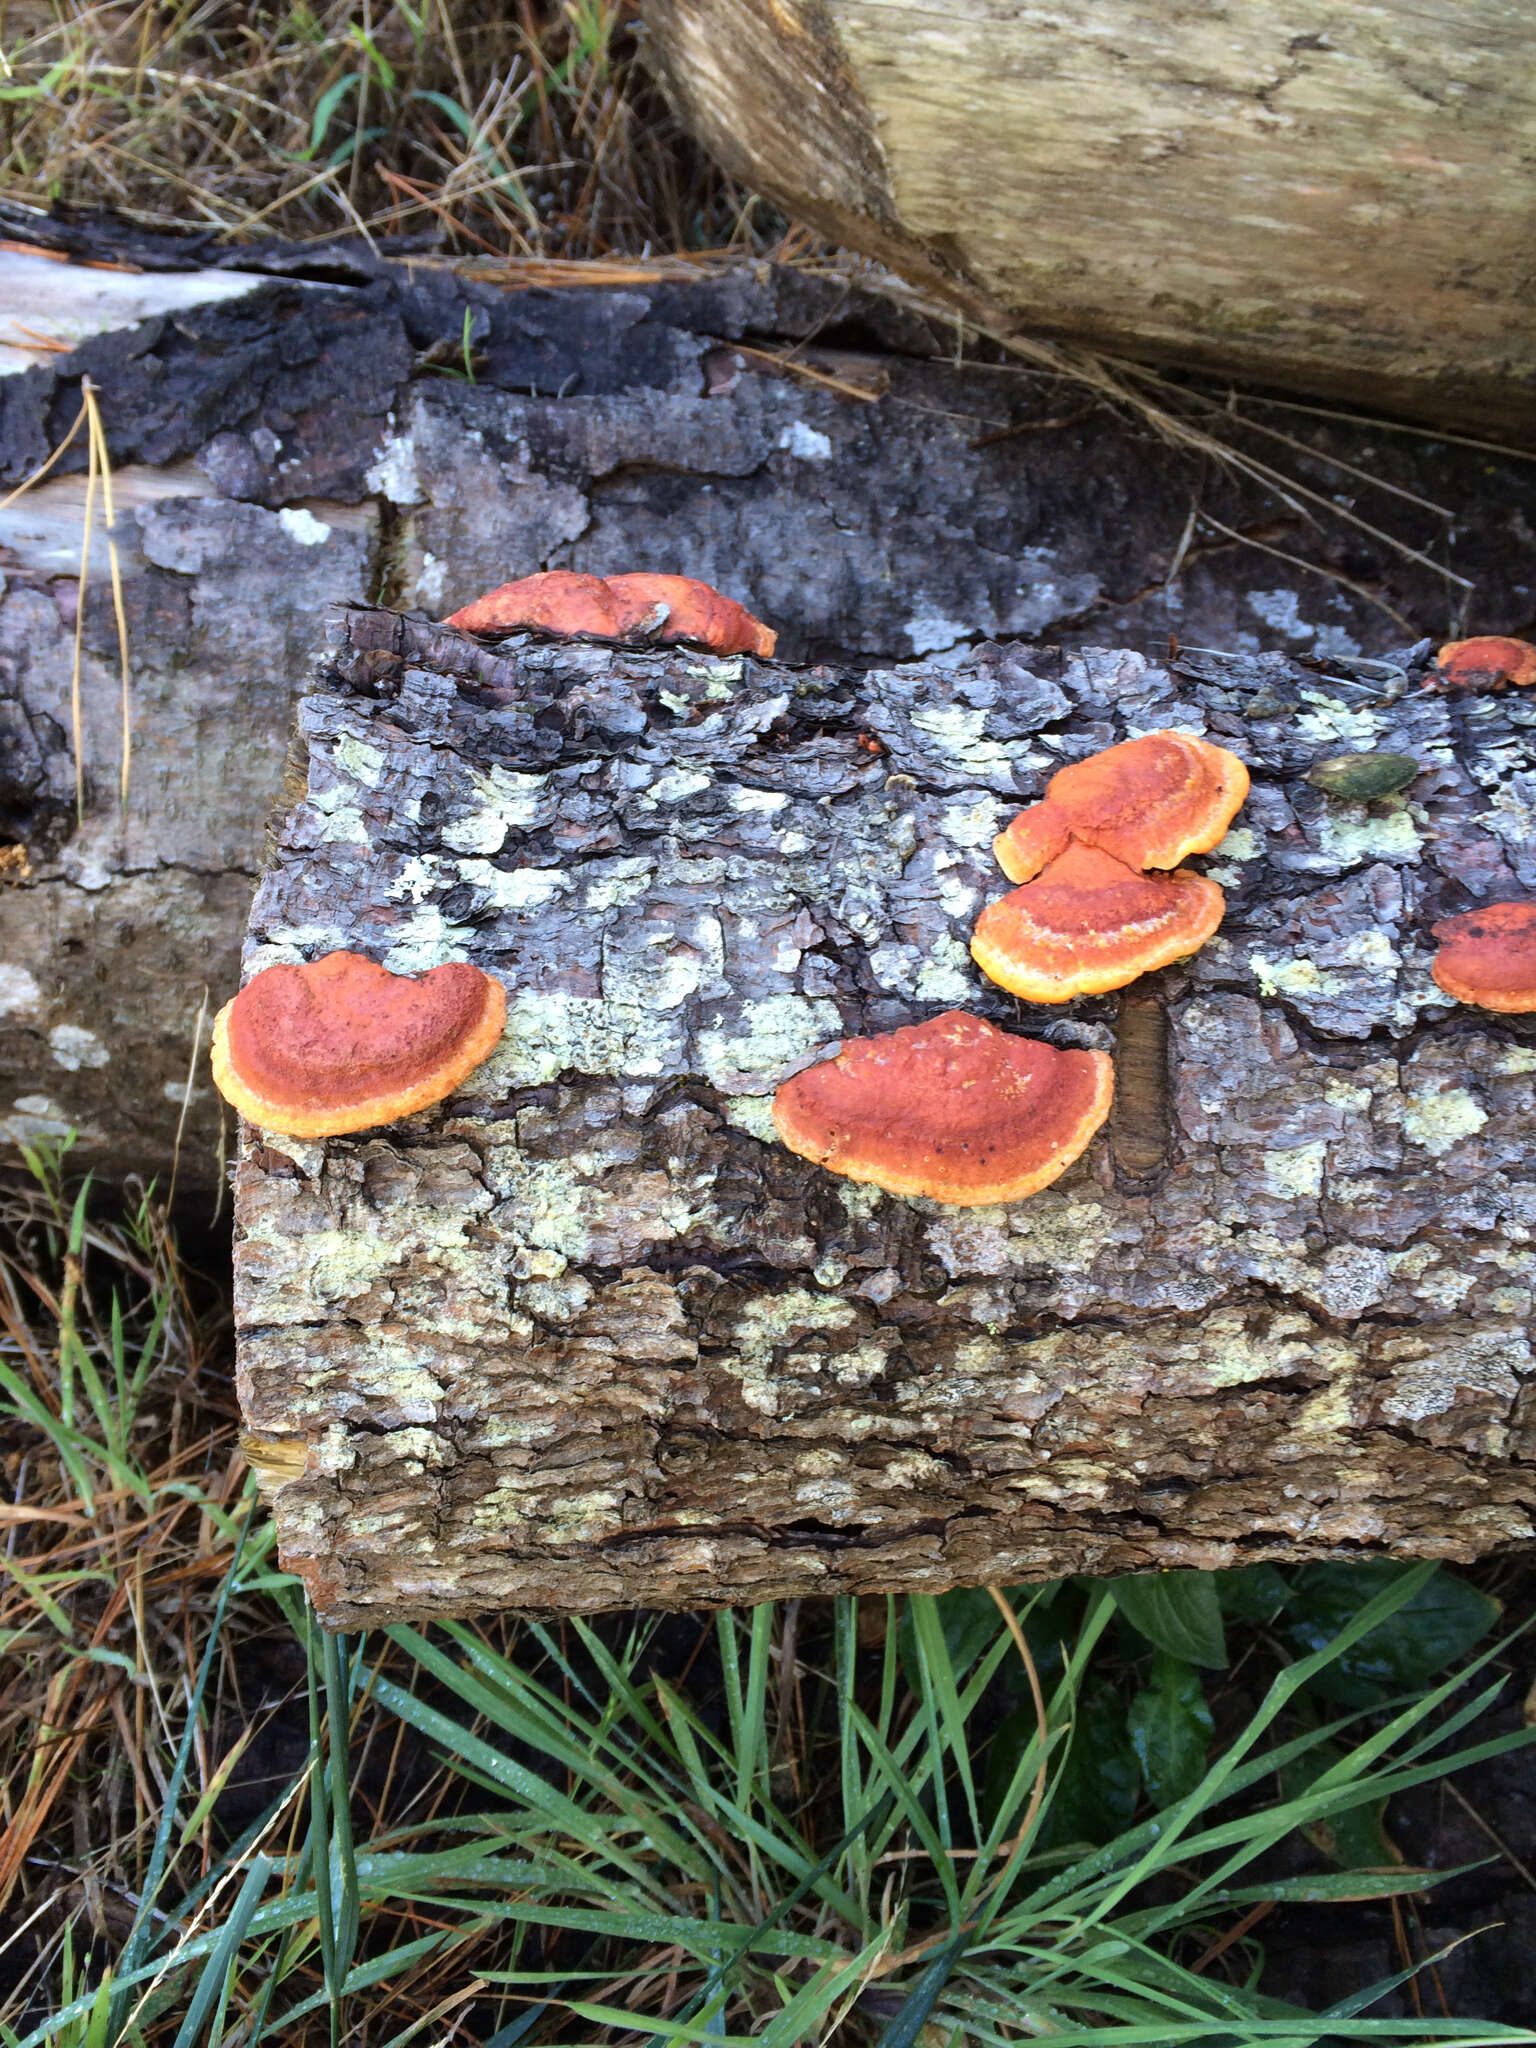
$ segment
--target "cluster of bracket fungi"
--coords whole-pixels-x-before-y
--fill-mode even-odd
[[[1042,799],[1021,812],[993,843],[998,864],[1017,887],[981,911],[971,943],[972,957],[991,981],[1026,999],[1047,1004],[1110,991],[1199,950],[1221,923],[1225,899],[1218,884],[1177,864],[1220,843],[1249,790],[1247,768],[1227,749],[1176,731],[1154,731],[1058,770]],[[774,1125],[788,1149],[846,1176],[896,1192],[966,1206],[1017,1200],[1051,1183],[1081,1154],[1110,1111],[1113,1065],[1106,1053],[1058,1050],[953,1010],[927,1024],[847,1044],[836,1058],[809,1068],[782,1084],[774,1098]]]
[[[1249,791],[1248,771],[1234,753],[1179,731],[1153,731],[1066,766],[994,842],[994,854],[1014,888],[979,914],[971,954],[991,981],[1028,1000],[1053,1004],[1115,989],[1197,951],[1220,926],[1225,900],[1218,884],[1178,864],[1218,846]],[[1019,1200],[1054,1182],[1084,1151],[1111,1109],[1114,1066],[1106,1053],[1063,1049],[1003,1030],[960,1010],[844,1045],[837,1055],[790,1076],[774,1095],[774,1126],[787,1149],[847,1178],[961,1207]],[[468,963],[446,963],[419,975],[397,975],[361,955],[338,951],[306,964],[274,966],[256,974],[216,1018],[211,1064],[218,1089],[254,1125],[305,1139],[384,1126],[447,1098],[493,1050],[506,1027],[506,994],[500,982]],[[451,615],[446,624],[487,635],[523,630],[639,643],[689,641],[717,653],[771,655],[777,636],[738,604],[692,578],[642,574],[601,578],[557,570],[509,582]],[[1491,903],[1436,924],[1435,981],[1456,1000],[1507,1013],[1536,1011],[1536,901]],[[1426,687],[1486,689],[1536,685],[1536,646],[1488,635],[1442,647]],[[1408,756],[1356,756],[1318,764],[1309,779],[1340,796],[1374,796],[1405,787],[1419,769]]]

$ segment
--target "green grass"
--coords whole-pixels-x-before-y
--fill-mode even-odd
[[[505,1618],[341,1639],[316,1629],[227,1453],[223,1343],[150,1200],[113,1224],[65,1190],[63,1153],[33,1150],[34,1188],[9,1196],[0,1291],[0,1392],[14,1521],[3,1618],[15,1684],[3,1736],[11,1890],[4,2048],[360,2043],[741,2044],[964,2048],[972,2043],[1219,2044],[1531,2040],[1522,2030],[1448,2018],[1371,2019],[1381,1984],[1320,2015],[1263,1996],[1255,1918],[1279,1906],[1317,1913],[1320,1940],[1339,1900],[1412,1901],[1439,1877],[1396,1860],[1383,1819],[1394,1796],[1531,1739],[1477,1732],[1506,1679],[1489,1599],[1431,1564],[1203,1574],[752,1610],[681,1624],[656,1617],[546,1625]],[[227,1819],[243,1761],[285,1715],[286,1763],[245,1787],[240,1830]],[[294,1681],[285,1700],[244,1706],[239,1676],[284,1654]],[[1305,1875],[1277,1875],[1276,1854],[1300,1834],[1323,1849]]]

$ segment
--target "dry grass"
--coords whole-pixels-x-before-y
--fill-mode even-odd
[[[308,239],[344,231],[428,237],[446,250],[499,256],[594,257],[732,246],[748,248],[775,223],[686,140],[640,65],[628,13],[606,0],[369,0],[246,6],[232,0],[136,0],[137,4],[83,4],[83,0],[0,0],[0,192],[15,199],[113,207],[149,225]]]
[[[1,1454],[5,1567],[0,1587],[0,1648],[8,1675],[0,1705],[0,1905],[10,1932],[0,1971],[22,1993],[31,1970],[48,1971],[67,1921],[78,1916],[88,1937],[112,1932],[141,1885],[173,1748],[186,1717],[188,1680],[200,1653],[212,1596],[229,1565],[243,1479],[226,1392],[202,1381],[218,1331],[197,1308],[160,1210],[145,1200],[124,1224],[92,1221],[83,1204],[65,1206],[57,1174],[0,1195],[0,1375],[7,1398]],[[204,1792],[213,1789],[213,1758],[199,1748]]]

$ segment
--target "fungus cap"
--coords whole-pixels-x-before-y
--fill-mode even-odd
[[[606,578],[621,618],[620,632],[636,632],[663,606],[666,614],[651,629],[651,636],[664,641],[691,641],[723,654],[747,653],[766,658],[774,654],[777,633],[755,618],[745,608],[704,582],[677,575],[635,572]]]
[[[1442,645],[1433,666],[1433,677],[1443,687],[1490,690],[1510,685],[1518,687],[1536,686],[1536,645],[1507,636],[1479,636]]]
[[[1068,765],[1051,777],[1044,800],[1022,812],[994,842],[995,856],[1011,881],[1028,882],[1064,850],[1067,835],[1105,851],[1132,868],[1173,868],[1190,855],[1211,850],[1220,842],[1249,791],[1249,774],[1242,761],[1227,749],[1177,731],[1163,730],[1140,736]]]
[[[419,976],[396,975],[362,955],[341,951],[304,965],[276,965],[257,974],[216,1016],[211,1056],[215,1084],[249,1122],[301,1138],[340,1134],[393,1122],[445,1098],[490,1054],[505,1028],[506,996],[500,983],[470,964],[448,963]]]
[[[640,634],[661,642],[691,641],[723,654],[750,653],[765,657],[773,654],[777,636],[740,605],[701,581],[677,575],[637,573],[601,578],[568,571],[548,571],[506,583],[451,614],[445,623],[467,631],[491,633],[529,627],[557,635],[618,639]]]
[[[1017,1201],[1052,1183],[1081,1155],[1110,1110],[1114,1065],[1105,1053],[1065,1050],[1011,1034],[965,1012],[951,1011],[927,1023],[845,1043],[838,1057],[804,1070],[779,1086],[772,1111],[777,1131],[788,1149],[840,1175],[904,1196],[923,1196],[960,1206]]]
[[[1536,899],[1486,905],[1435,924],[1432,929],[1441,946],[1432,965],[1432,975],[1440,987],[1459,1001],[1502,1013],[1536,1012]]]
[[[604,579],[568,571],[550,571],[531,575],[499,586],[451,614],[445,623],[466,631],[490,633],[532,628],[564,636],[619,637],[618,606]]]
[[[988,905],[977,919],[971,944],[972,957],[991,980],[1026,1000],[1051,1003],[1123,987],[1141,975],[1194,953],[1211,937],[1221,922],[1225,900],[1219,885],[1192,872],[1140,874],[1102,850],[1074,842],[1035,879]]]

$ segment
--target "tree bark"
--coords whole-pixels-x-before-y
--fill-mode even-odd
[[[1536,885],[1536,758],[1522,701],[1448,696],[1269,656],[1151,664],[1133,651],[1054,656],[998,644],[867,673],[515,639],[495,651],[419,619],[350,606],[299,715],[309,781],[254,901],[246,970],[351,946],[403,971],[468,957],[508,986],[507,1038],[453,1101],[388,1130],[308,1144],[246,1130],[236,1174],[238,1373],[254,1458],[271,1494],[282,1554],[333,1626],[483,1609],[648,1607],[1379,1551],[1464,1558],[1531,1536],[1536,1450],[1530,1343],[1536,1024],[1454,1006],[1428,976],[1435,917]],[[990,837],[1063,761],[1165,724],[1207,733],[1251,762],[1255,787],[1232,833],[1204,864],[1230,893],[1224,928],[1197,957],[1114,996],[1051,1009],[1016,1004],[973,969],[966,944],[978,908],[1002,889]],[[774,1143],[768,1109],[778,1080],[839,1042],[959,1006],[1056,1043],[1117,1049],[1119,1092],[1110,1126],[1057,1185],[1015,1206],[963,1210],[885,1196],[815,1169]],[[1349,747],[1411,752],[1423,767],[1408,796],[1365,805],[1328,799],[1300,778],[1312,760]]]
[[[131,779],[126,813],[119,808],[121,680],[104,534],[95,532],[82,635],[83,816],[77,817],[72,668],[85,482],[79,441],[51,477],[0,514],[0,1139],[78,1131],[77,1165],[169,1181],[179,1145],[178,1187],[205,1208],[221,1181],[222,1119],[201,1052],[206,1016],[236,986],[239,944],[316,618],[332,600],[379,594],[441,614],[508,577],[545,568],[676,568],[714,581],[778,627],[788,660],[892,661],[993,637],[1164,648],[1171,631],[1198,645],[1369,653],[1451,627],[1460,590],[1430,560],[1475,584],[1475,627],[1518,631],[1530,618],[1525,529],[1536,514],[1530,474],[1485,452],[1323,419],[1304,426],[1310,505],[1286,506],[1251,483],[1187,461],[1069,385],[994,364],[951,365],[948,337],[849,282],[780,269],[615,290],[517,290],[401,264],[350,287],[256,280],[247,294],[97,337],[51,367],[0,379],[0,495],[22,481],[69,429],[90,373],[112,445],[130,656]],[[1336,491],[1402,536],[1406,554],[1328,514]],[[1365,466],[1398,494],[1370,500],[1342,464]],[[443,372],[462,366],[467,318],[475,385]],[[1276,445],[1254,429],[1251,451],[1268,458]]]
[[[1154,0],[1103,0],[1061,11],[957,0],[942,8],[880,0],[645,0],[653,64],[684,120],[727,169],[842,244],[864,250],[988,321],[1105,350],[1398,409],[1431,421],[1504,435],[1536,431],[1536,361],[1521,283],[1536,191],[1508,141],[1529,126],[1534,104],[1524,15],[1501,0],[1479,0],[1451,11],[1304,0],[1281,13],[1257,0],[1172,13]]]

